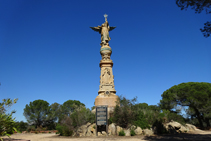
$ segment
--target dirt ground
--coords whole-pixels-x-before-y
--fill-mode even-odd
[[[116,136],[98,137],[63,137],[53,133],[44,133],[36,134],[32,133],[20,134],[20,133],[12,135],[11,138],[15,140],[13,141],[17,141],[20,139],[28,140],[33,141],[69,141],[67,140],[76,141],[118,141],[169,141],[167,140],[174,141],[211,141],[211,131],[207,131],[195,130],[197,131],[187,133],[170,135],[159,135],[149,136],[149,137],[141,135],[142,136],[124,137]],[[2,137],[6,140],[3,141],[9,141],[8,138],[9,137]]]

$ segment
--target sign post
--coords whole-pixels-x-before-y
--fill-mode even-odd
[[[107,107],[109,106],[105,105],[100,105],[102,106],[96,106],[96,136],[98,136],[98,131],[104,131],[102,130],[106,131],[107,134],[108,132],[108,118],[107,120],[108,115],[107,112],[108,114]]]

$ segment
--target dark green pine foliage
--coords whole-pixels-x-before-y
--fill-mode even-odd
[[[204,127],[204,122],[208,128],[209,126],[210,128],[211,110],[211,83],[201,82],[190,82],[186,83],[182,83],[178,85],[176,85],[167,90],[163,92],[162,96],[162,100],[160,100],[160,107],[163,109],[169,110],[172,112],[180,113],[181,107],[187,109],[186,112],[191,118],[197,118],[197,119],[199,123],[200,127]]]

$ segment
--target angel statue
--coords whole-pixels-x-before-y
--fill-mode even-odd
[[[101,26],[93,27],[89,27],[95,31],[99,32],[101,35],[101,46],[105,45],[109,45],[108,42],[109,42],[111,38],[109,36],[109,31],[110,31],[116,28],[117,27],[110,27],[108,22],[107,19],[107,15],[106,14],[104,15],[105,19],[105,24],[104,22]]]

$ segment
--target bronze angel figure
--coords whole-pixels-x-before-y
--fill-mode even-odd
[[[110,27],[107,20],[106,19],[105,24],[104,22],[101,26],[93,27],[89,27],[95,31],[100,33],[101,35],[101,46],[104,45],[108,45],[108,41],[109,42],[111,38],[109,36],[109,31],[111,31],[117,27]]]

